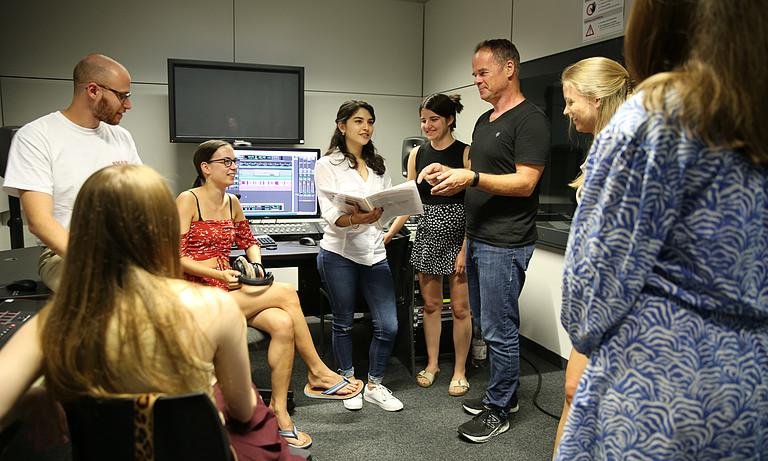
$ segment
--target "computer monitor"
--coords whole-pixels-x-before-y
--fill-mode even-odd
[[[274,218],[302,219],[319,217],[319,212],[314,173],[315,164],[320,155],[320,149],[300,148],[260,148],[235,146],[234,151],[239,163],[234,184],[227,189],[229,193],[238,194],[246,219]]]

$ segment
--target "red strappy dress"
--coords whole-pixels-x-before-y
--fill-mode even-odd
[[[247,220],[234,221],[232,207],[232,199],[229,195],[231,219],[217,220],[203,220],[200,210],[198,198],[191,190],[197,203],[199,221],[191,221],[189,231],[180,237],[180,253],[182,257],[188,257],[196,261],[201,261],[216,258],[218,270],[225,270],[230,268],[229,255],[234,242],[238,248],[245,250],[253,245],[258,245],[258,241],[254,237]],[[185,278],[190,281],[229,290],[228,284],[222,280],[185,274]]]

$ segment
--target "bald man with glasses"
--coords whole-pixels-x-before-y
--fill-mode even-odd
[[[71,103],[66,109],[48,114],[23,126],[12,139],[3,189],[7,194],[20,197],[29,230],[40,240],[45,247],[40,257],[39,270],[42,281],[52,290],[57,290],[62,266],[61,262],[67,251],[69,221],[76,196],[82,184],[92,173],[106,166],[141,162],[132,137],[126,129],[118,126],[125,112],[131,109],[131,78],[125,67],[110,57],[99,54],[90,54],[78,62],[73,71],[74,92]]]

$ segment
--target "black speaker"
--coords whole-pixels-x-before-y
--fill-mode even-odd
[[[402,175],[407,178],[407,165],[408,159],[410,152],[414,147],[419,146],[427,142],[427,138],[420,136],[413,137],[408,137],[403,140],[402,151]]]
[[[11,141],[13,137],[20,127],[16,126],[4,126],[0,128],[0,176],[4,177],[6,169]]]
[[[19,198],[8,195],[10,217],[7,224],[10,229],[10,241],[12,249],[20,248],[24,248],[23,223]],[[0,128],[0,176],[5,177],[11,140],[20,127],[16,126],[5,126]]]

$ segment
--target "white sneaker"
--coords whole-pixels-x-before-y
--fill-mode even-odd
[[[344,399],[343,402],[344,407],[348,410],[353,410],[353,411],[362,409],[363,403],[363,397],[362,393],[360,393],[353,397],[348,399]]]
[[[364,399],[379,406],[386,411],[398,411],[403,408],[403,404],[400,400],[393,396],[392,392],[388,388],[381,384],[377,384],[373,389],[370,389],[367,384],[364,391]]]

